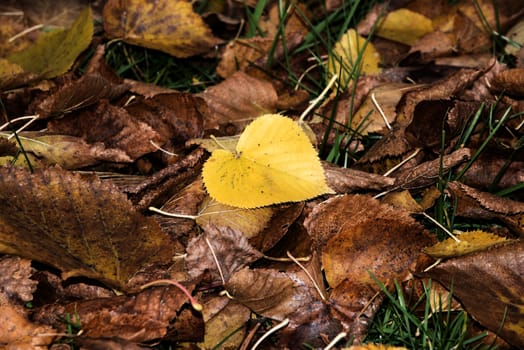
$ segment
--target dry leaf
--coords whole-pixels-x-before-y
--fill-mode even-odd
[[[202,312],[205,325],[205,332],[204,341],[198,345],[205,349],[211,349],[218,344],[225,348],[238,348],[242,343],[245,337],[245,326],[250,317],[251,311],[246,307],[233,300],[223,297],[215,297],[201,304],[204,306]]]
[[[524,203],[495,195],[487,192],[483,192],[455,181],[448,183],[448,187],[457,202],[456,215],[475,219],[486,220],[497,218],[501,220],[511,228],[517,235],[524,236]]]
[[[122,157],[114,161],[125,162],[130,162],[143,155],[157,150],[154,144],[163,144],[161,135],[150,126],[134,117],[124,109],[113,106],[106,100],[101,100],[95,111],[87,110],[83,110],[60,119],[56,120],[51,120],[48,124],[48,131],[56,133],[70,135],[80,137],[85,140],[88,144],[95,145],[100,142],[106,150],[113,150],[116,154],[119,150]]]
[[[224,204],[244,208],[255,208],[278,203],[303,201],[327,193],[334,193],[325,182],[323,170],[316,151],[299,125],[290,119],[280,115],[265,115],[256,119],[244,130],[237,144],[235,153],[225,150],[215,150],[204,165],[203,172],[203,178],[206,189],[212,198]]]
[[[246,237],[241,232],[228,227],[221,227],[207,226],[203,228],[205,233],[191,240],[186,247],[187,255],[185,259],[189,275],[196,279],[200,277],[206,270],[210,272],[212,281],[219,282],[228,281],[232,274],[253,262],[262,257],[261,253],[253,248],[249,243]]]
[[[10,299],[20,302],[27,302],[33,300],[33,293],[35,292],[38,282],[30,278],[34,272],[31,266],[31,261],[29,260],[14,256],[3,256],[0,260],[0,292],[6,295]]]
[[[225,129],[224,134],[231,135],[239,133],[253,119],[263,114],[276,112],[276,106],[278,98],[275,88],[270,82],[252,77],[242,72],[237,72],[222,82],[209,88],[202,93],[197,95],[204,99],[209,107],[212,117],[205,121],[204,128],[207,130],[220,128]]]
[[[140,0],[130,0],[123,2],[116,0],[108,0],[105,5],[103,12],[105,32],[112,38],[120,38],[132,44],[162,51],[177,57],[187,57],[207,52],[221,41],[214,37],[200,16],[193,11],[191,2],[184,0],[164,0],[151,2]]]
[[[516,240],[506,244],[497,245],[486,250],[451,259],[438,265],[422,275],[434,279],[440,282],[448,289],[452,290],[453,296],[459,299],[464,306],[467,312],[483,326],[494,332],[513,346],[517,348],[524,348],[524,340],[522,336],[524,332],[523,320],[524,316],[524,299],[521,288],[524,284],[524,242]]]
[[[64,278],[81,275],[100,279],[110,285],[122,288],[130,277],[142,267],[155,262],[168,263],[175,251],[175,244],[166,237],[156,222],[137,213],[125,196],[114,187],[93,178],[87,180],[57,168],[31,173],[24,169],[2,168],[0,172],[0,202],[2,206],[0,212],[0,243],[22,256],[49,264],[62,270]]]
[[[436,259],[456,257],[483,250],[495,245],[508,242],[507,238],[479,230],[475,231],[464,232],[457,236],[459,241],[449,238],[434,245],[423,249],[425,253]]]
[[[183,313],[184,305],[188,303],[187,296],[178,288],[169,286],[149,288],[135,294],[105,298],[77,301],[63,305],[55,304],[49,304],[39,309],[34,318],[39,322],[49,324],[65,332],[67,325],[63,321],[68,313],[76,321],[81,324],[84,336],[96,338],[118,338],[139,343],[164,337],[173,326],[175,320]],[[196,337],[202,339],[204,327],[200,313],[193,313],[191,320],[186,320],[185,324],[176,323],[179,327],[180,334],[191,334],[189,338],[179,340],[192,340]]]
[[[219,227],[227,227],[240,232],[248,239],[260,233],[267,225],[274,213],[274,208],[270,207],[247,209],[234,207],[217,202],[208,197],[201,203],[201,207],[197,215],[196,222],[203,227],[209,225]]]
[[[90,5],[78,17],[69,30],[57,30],[47,33],[41,35],[35,44],[20,52],[11,54],[6,58],[11,62],[20,65],[26,72],[30,72],[42,78],[52,78],[62,74],[69,70],[80,53],[86,49],[91,42],[93,34],[93,20]]]

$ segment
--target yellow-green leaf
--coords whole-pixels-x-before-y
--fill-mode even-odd
[[[104,7],[103,15],[104,19],[104,28],[109,37],[120,38],[129,43],[162,51],[177,57],[187,57],[207,52],[220,42],[214,37],[200,16],[193,11],[192,3],[186,0],[159,0],[155,1],[133,0],[122,1],[118,0],[109,0]]]
[[[290,119],[280,115],[268,114],[258,118],[248,125],[240,137],[235,152],[221,149],[215,150],[203,167],[203,179],[207,190],[211,197],[219,202],[229,205],[242,208],[255,208],[283,202],[295,202],[309,199],[327,193],[333,193],[326,183],[324,172],[316,151],[300,126]]]
[[[344,88],[359,74],[378,74],[382,70],[379,66],[380,60],[380,55],[371,43],[364,38],[358,35],[354,29],[349,29],[340,39],[336,44],[332,54],[329,55],[328,62],[328,70],[331,75],[339,74],[339,83]]]
[[[389,13],[377,29],[376,35],[383,38],[402,43],[407,45],[411,45],[416,42],[419,38],[428,33],[433,32],[433,24],[431,20],[423,15],[408,9],[399,9]]]
[[[459,241],[449,238],[430,247],[424,249],[424,252],[434,258],[446,258],[455,257],[482,250],[497,244],[508,242],[508,239],[497,235],[479,230],[466,232],[459,235],[458,236]]]
[[[86,49],[91,42],[93,33],[93,21],[91,8],[87,7],[79,16],[69,30],[57,30],[47,33],[41,35],[35,44],[22,51],[8,55],[8,60],[21,66],[26,72],[30,72],[42,78],[52,78],[60,75],[68,71],[71,67],[80,53]]]

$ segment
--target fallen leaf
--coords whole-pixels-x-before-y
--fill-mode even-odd
[[[113,150],[116,154],[119,150],[122,156],[116,161],[123,162],[130,162],[143,155],[157,150],[153,143],[158,144],[163,144],[161,135],[150,126],[134,117],[124,109],[112,105],[106,100],[98,101],[98,105],[95,110],[85,109],[67,116],[63,118],[49,121],[48,128],[50,132],[80,137],[85,140],[88,144],[94,145],[101,142],[106,150]]]
[[[3,203],[0,212],[0,243],[15,251],[18,255],[46,263],[61,269],[64,278],[75,276],[86,276],[101,280],[112,286],[123,288],[128,279],[142,267],[156,262],[166,263],[170,261],[176,246],[175,242],[168,239],[153,219],[147,218],[136,212],[126,197],[113,186],[93,178],[87,180],[58,168],[52,168],[31,174],[26,169],[0,168],[0,203]]]
[[[487,232],[478,230],[472,231],[464,232],[457,236],[459,241],[449,238],[434,245],[423,249],[424,253],[425,253],[436,259],[456,257],[483,250],[495,245],[509,242],[506,238]]]
[[[327,193],[334,193],[325,182],[324,173],[316,152],[306,135],[298,125],[289,118],[279,115],[264,115],[252,122],[241,135],[237,145],[235,154],[226,150],[216,150],[204,165],[203,176],[205,186],[212,198],[222,203],[243,208],[252,208],[285,202],[296,202],[312,198]]]
[[[343,350],[407,350],[407,348],[403,347],[399,347],[391,345],[377,344],[371,344],[367,343],[369,344],[358,345],[354,345],[347,348],[343,348]]]
[[[435,279],[441,283],[448,289],[452,290],[453,296],[459,299],[469,314],[482,325],[495,333],[516,348],[524,348],[524,342],[522,335],[524,331],[523,321],[524,317],[524,298],[522,294],[522,287],[524,283],[524,242],[518,240],[503,244],[497,245],[486,250],[447,260],[426,272],[422,276]]]
[[[134,294],[79,301],[63,304],[49,304],[37,310],[34,316],[36,321],[51,325],[65,332],[67,325],[63,321],[68,313],[72,317],[77,317],[76,321],[81,324],[84,336],[95,338],[118,338],[138,343],[163,338],[174,324],[179,325],[180,334],[192,334],[187,338],[179,341],[192,340],[196,337],[202,339],[204,331],[204,326],[201,315],[193,312],[191,320],[186,320],[185,325],[174,322],[183,312],[184,304],[188,304],[187,296],[179,289],[171,286],[149,288]]]
[[[274,213],[274,208],[268,207],[249,209],[234,207],[220,203],[207,197],[201,204],[201,208],[197,215],[196,222],[202,227],[209,225],[220,227],[227,227],[240,232],[248,239],[260,233],[267,225]]]
[[[205,226],[203,234],[191,240],[188,244],[186,250],[187,251],[186,262],[188,273],[194,278],[200,278],[206,270],[210,273],[212,282],[227,282],[234,273],[239,270],[262,257],[261,253],[253,248],[249,243],[246,237],[240,232],[228,227],[223,227]]]
[[[433,25],[431,20],[423,15],[408,9],[403,8],[389,12],[377,27],[376,35],[381,37],[408,45],[413,45],[418,39],[434,30]]]
[[[31,72],[41,78],[53,78],[66,72],[70,69],[79,54],[87,48],[91,42],[93,34],[93,22],[91,8],[89,5],[79,16],[68,30],[57,30],[47,33],[41,35],[35,44],[22,51],[11,54],[7,58],[10,62],[18,64],[27,72]]]
[[[374,47],[372,43],[361,37],[357,33],[354,29],[349,29],[339,40],[336,44],[331,54],[328,59],[328,70],[331,75],[339,75],[338,81],[343,89],[348,86],[357,74],[358,71],[362,74],[375,74],[380,73],[381,68],[379,68],[380,56]]]
[[[511,95],[520,96],[524,96],[524,68],[513,68],[498,73],[491,79],[490,83],[494,91],[499,92],[504,92]]]
[[[164,0],[151,2],[139,0],[130,0],[123,2],[116,0],[108,0],[104,7],[103,14],[105,31],[110,37],[122,39],[128,43],[162,51],[177,57],[187,57],[207,52],[221,41],[215,38],[200,16],[194,12],[191,2],[183,0]]]
[[[34,272],[31,266],[31,261],[29,260],[14,256],[7,256],[7,255],[0,258],[0,279],[1,293],[5,294],[10,299],[20,302],[28,302],[33,300],[33,293],[35,292],[38,282],[30,278]]]
[[[486,192],[481,191],[458,182],[454,181],[448,183],[448,187],[457,203],[456,211],[455,215],[474,219],[487,220],[496,218],[499,219],[511,228],[517,235],[524,236],[524,204],[521,202],[502,197]]]
[[[249,320],[251,312],[248,308],[237,302],[224,297],[215,297],[201,304],[204,306],[202,312],[205,325],[205,332],[204,341],[199,344],[202,348],[210,349],[219,345],[225,348],[238,348],[244,340],[246,331],[246,322]]]
[[[250,121],[263,114],[276,112],[276,107],[278,99],[277,92],[270,82],[252,77],[242,72],[237,72],[232,75],[222,82],[207,89],[198,95],[204,99],[209,107],[212,117],[205,121],[204,127],[206,130],[219,129],[225,129],[224,135],[233,135],[239,133]]]

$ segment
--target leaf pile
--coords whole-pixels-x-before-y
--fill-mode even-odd
[[[413,0],[402,5],[376,4],[362,20],[332,37],[322,22],[349,9],[345,2],[290,1],[286,10],[276,1],[268,1],[262,12],[257,2],[121,1],[107,0],[102,8],[86,6],[59,23],[0,45],[0,95],[3,119],[0,139],[0,347],[44,349],[59,341],[64,347],[141,349],[155,344],[196,348],[249,348],[261,341],[261,348],[325,348],[335,338],[340,348],[394,349],[385,345],[363,344],[386,295],[379,285],[392,292],[398,284],[416,300],[424,294],[418,286],[430,278],[453,292],[454,304],[464,308],[482,328],[500,338],[501,348],[523,347],[524,302],[521,291],[524,280],[524,197],[522,192],[524,180],[524,50],[506,47],[506,56],[493,56],[492,38],[502,35],[521,48],[524,11],[519,1],[507,1],[495,8],[492,1],[460,2]],[[221,79],[196,94],[120,77],[109,63],[116,47],[139,51],[139,45],[148,55],[217,63],[215,74]],[[29,28],[36,6],[24,21],[8,20],[0,26],[1,38]],[[312,58],[312,37],[329,44]],[[430,218],[435,215],[453,237],[438,243],[444,233]],[[279,323],[281,328],[270,340],[262,336]],[[307,104],[326,87],[321,101]],[[474,337],[473,323],[462,331]],[[329,88],[318,83],[332,79]]]

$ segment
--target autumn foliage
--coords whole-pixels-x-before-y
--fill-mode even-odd
[[[388,292],[399,286],[415,299],[422,297],[429,278],[442,300],[450,290],[455,307],[466,310],[475,322],[465,333],[488,332],[502,348],[524,348],[524,245],[524,152],[524,50],[524,11],[519,1],[407,1],[400,7],[387,3],[375,4],[364,16],[333,39],[319,23],[350,6],[344,1],[292,1],[284,12],[277,1],[268,1],[257,23],[242,24],[258,9],[256,1],[216,1],[198,8],[191,1],[104,1],[76,7],[77,2],[57,2],[56,9],[69,8],[65,22],[47,23],[40,3],[0,5],[0,14],[20,7],[22,16],[7,16],[0,26],[0,290],[0,347],[11,349],[75,348],[140,349],[159,344],[212,350],[218,344],[228,349],[265,348],[325,348],[334,338],[339,349],[404,349],[385,345],[362,344]],[[181,91],[122,77],[107,61],[113,45],[139,46],[148,54],[216,62],[216,81],[199,92]],[[330,43],[313,56],[312,36]],[[17,36],[39,19],[47,30],[32,29]],[[273,326],[280,327],[269,340],[262,337]]]

